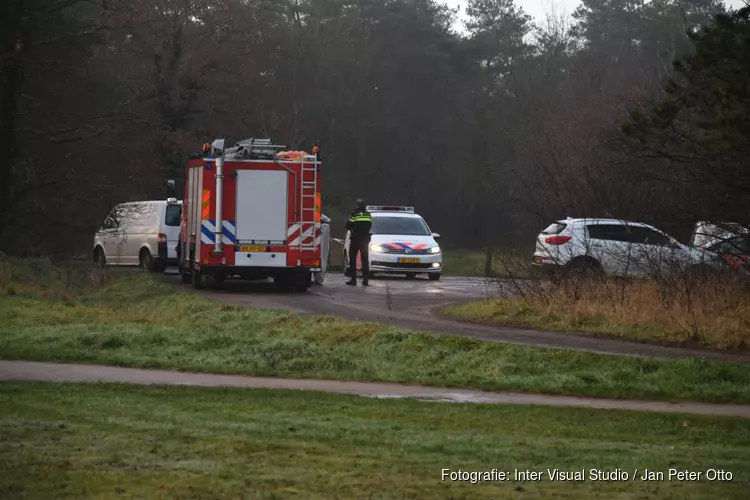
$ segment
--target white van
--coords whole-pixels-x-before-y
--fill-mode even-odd
[[[176,249],[181,221],[182,201],[172,198],[165,200],[133,202],[125,203],[115,206],[105,220],[103,226],[95,233],[93,257],[98,266],[114,265],[121,266],[139,266],[152,272],[163,272],[167,266],[177,265]]]

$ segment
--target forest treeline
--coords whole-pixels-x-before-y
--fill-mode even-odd
[[[545,22],[536,23],[511,0],[469,0],[465,31],[455,31],[456,13],[432,0],[5,0],[0,7],[0,250],[5,252],[66,253],[89,251],[92,235],[113,203],[164,197],[166,179],[175,178],[181,189],[185,157],[218,136],[234,140],[263,135],[297,150],[319,141],[324,162],[325,210],[332,213],[350,210],[353,199],[412,205],[456,248],[495,245],[529,247],[533,237],[550,219],[568,216],[607,216],[641,220],[685,238],[695,220],[733,220],[750,225],[750,8],[731,12],[718,0],[584,0],[570,19],[550,11]]]

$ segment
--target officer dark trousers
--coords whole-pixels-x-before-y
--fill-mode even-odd
[[[356,283],[356,266],[358,253],[361,257],[363,276],[363,285],[367,285],[369,280],[369,243],[364,239],[352,239],[350,242],[349,256],[350,276],[352,282]]]

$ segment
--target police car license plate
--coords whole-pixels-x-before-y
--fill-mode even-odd
[[[240,247],[240,251],[243,252],[265,252],[267,247],[263,246],[250,246],[244,245]]]
[[[420,259],[418,258],[399,258],[399,263],[413,264],[417,264],[420,263]]]

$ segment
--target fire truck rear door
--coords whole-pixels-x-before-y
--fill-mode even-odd
[[[286,240],[287,236],[288,208],[288,189],[289,175],[286,171],[278,170],[259,170],[237,169],[236,218],[236,235],[238,243],[263,242],[269,241],[279,243]]]

